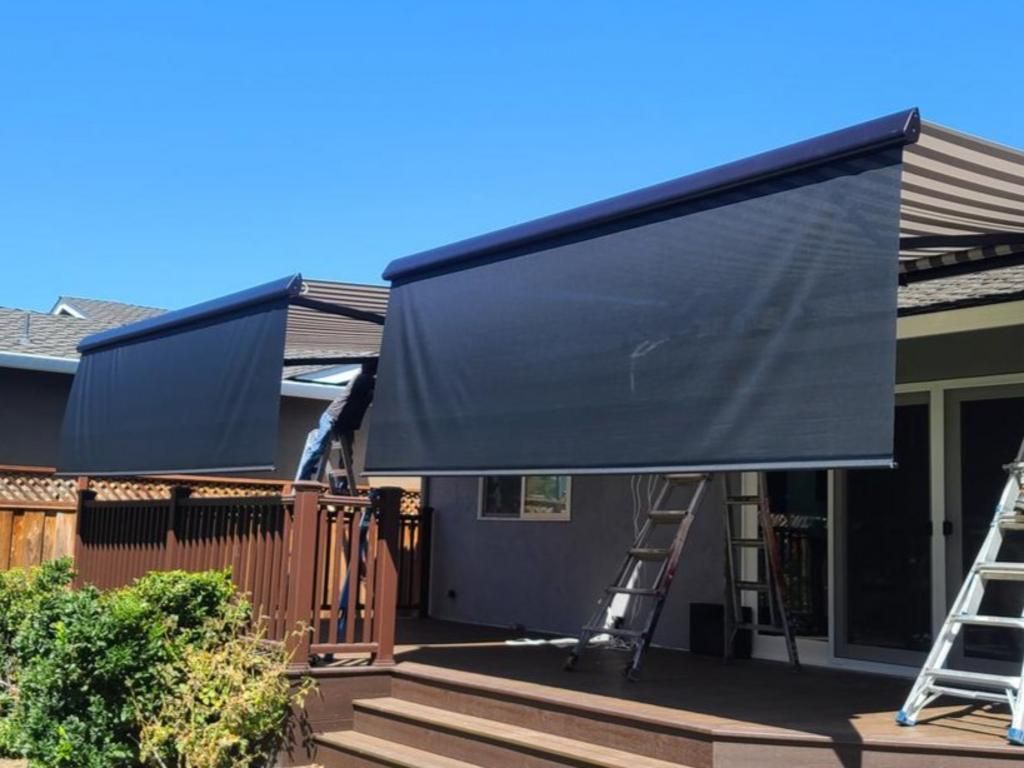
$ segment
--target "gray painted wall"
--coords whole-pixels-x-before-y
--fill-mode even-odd
[[[58,458],[60,433],[65,405],[69,394],[72,379],[70,375],[0,367],[0,464],[54,467]],[[316,426],[320,415],[327,406],[325,401],[283,397],[281,401],[279,436],[275,461],[276,471],[266,473],[246,473],[249,476],[289,479],[293,478],[307,433]]]
[[[997,329],[959,333],[899,341],[897,356],[897,383],[930,381],[957,378],[1015,373],[1024,370],[1024,325]]]
[[[588,618],[602,589],[610,581],[632,538],[631,503],[628,477],[579,477],[574,480],[571,523],[477,520],[477,479],[435,478],[429,481],[428,502],[435,510],[431,614],[440,619],[503,626],[521,624],[533,630],[575,634]],[[901,383],[1024,371],[1024,326],[900,341],[897,354],[897,381]],[[720,507],[706,507],[695,523],[654,642],[671,647],[687,648],[689,602],[722,602],[724,567]]]
[[[443,619],[500,626],[521,624],[533,630],[574,635],[590,617],[603,587],[610,583],[633,537],[631,493],[628,476],[580,476],[573,479],[571,522],[477,520],[478,482],[475,478],[433,478],[429,484],[429,503],[435,510],[431,615]],[[716,487],[694,523],[683,559],[655,638],[657,644],[686,648],[689,640],[689,602],[722,602],[724,564],[720,515],[716,513],[721,496]]]
[[[66,374],[42,372],[0,367],[0,464],[51,467],[55,466],[65,403],[68,397],[72,377]]]

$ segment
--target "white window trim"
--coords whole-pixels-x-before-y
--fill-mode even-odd
[[[570,522],[572,518],[572,492],[573,480],[572,476],[567,476],[566,497],[566,514],[536,514],[524,517],[525,495],[525,484],[527,476],[520,476],[520,505],[518,517],[504,516],[490,516],[484,515],[484,489],[487,476],[478,477],[477,519],[485,521],[514,522]]]

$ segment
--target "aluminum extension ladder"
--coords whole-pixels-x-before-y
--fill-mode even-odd
[[[1006,531],[1024,531],[1024,497],[1022,493],[1024,481],[1024,441],[1014,462],[1006,466],[1008,478],[987,535],[903,707],[896,716],[897,723],[907,726],[914,726],[923,708],[940,696],[944,695],[968,700],[1008,704],[1011,711],[1011,724],[1007,737],[1013,744],[1024,745],[1024,692],[1022,688],[1023,664],[1020,674],[1013,676],[989,674],[948,668],[949,656],[963,627],[974,626],[1024,630],[1024,611],[1018,616],[1000,616],[980,615],[979,611],[987,583],[999,581],[1024,582],[1024,563],[998,561],[998,556]]]
[[[598,602],[598,608],[590,622],[583,627],[575,647],[566,663],[567,670],[574,668],[583,652],[594,638],[606,636],[625,643],[630,652],[630,662],[626,669],[627,678],[636,679],[643,656],[649,646],[657,625],[695,514],[713,477],[706,473],[668,474],[632,545],[628,550],[615,578]],[[608,620],[613,600],[619,596],[639,599],[641,614],[629,627]],[[674,490],[682,486],[693,487],[693,492],[685,509],[665,508]],[[648,586],[637,585],[637,578],[646,563],[660,563],[655,580]],[[656,531],[667,525],[677,526],[669,547],[652,544]]]
[[[760,472],[755,474],[757,489],[755,493],[727,494],[724,525],[726,538],[726,593],[724,653],[726,658],[732,658],[736,634],[741,630],[778,632],[784,636],[789,659],[794,668],[799,668],[799,659],[796,644],[790,628],[786,612],[779,551],[770,512],[765,474]],[[765,581],[742,579],[743,552],[763,553]],[[743,594],[766,595],[768,623],[759,622],[759,605],[753,609],[753,621],[746,621],[743,615]],[[757,510],[754,535],[744,537],[742,522],[737,520],[738,514],[752,506]]]

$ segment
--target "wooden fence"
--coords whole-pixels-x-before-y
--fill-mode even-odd
[[[80,491],[76,556],[79,582],[109,588],[123,585],[150,571],[180,569],[192,571],[231,567],[235,586],[249,597],[270,641],[288,642],[300,663],[310,656],[368,652],[377,664],[392,663],[399,580],[402,493],[399,489],[383,488],[365,497],[340,497],[324,494],[320,485],[301,483],[287,496],[219,498],[192,498],[188,488],[175,488],[168,499],[137,501],[98,501],[93,490]]]
[[[73,555],[75,520],[75,507],[67,504],[41,505],[37,503],[27,507],[23,502],[6,502],[0,499],[0,571],[10,568],[34,566],[48,560]]]

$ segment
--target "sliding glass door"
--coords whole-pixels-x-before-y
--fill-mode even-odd
[[[898,395],[895,416],[894,447],[896,469],[837,471],[835,491],[837,577],[836,650],[837,656],[892,663],[919,664],[932,643],[930,452],[930,414],[928,394]]]
[[[1024,385],[953,390],[946,393],[947,454],[946,458],[947,512],[949,536],[947,542],[947,595],[955,596],[987,533],[1006,478],[1003,466],[1013,460],[1024,435]],[[1024,650],[1020,631],[974,627],[966,630],[962,649],[956,648],[962,664],[970,668],[1017,674]],[[1021,608],[1019,583],[994,582],[989,584],[980,611],[987,615],[1019,616]],[[1009,533],[999,555],[1000,559],[1024,562],[1024,534]],[[1002,665],[1016,661],[1016,673]]]

